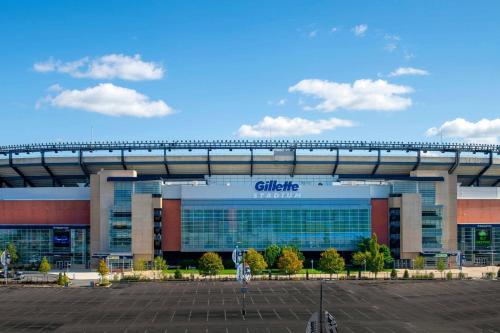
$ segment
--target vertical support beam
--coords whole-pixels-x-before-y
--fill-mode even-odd
[[[455,159],[453,164],[448,171],[448,172],[450,175],[453,174],[453,173],[460,164],[460,153],[461,152],[457,151],[455,153]]]
[[[12,152],[9,152],[9,165],[23,180],[24,186],[25,188],[28,184],[31,187],[35,187],[34,183],[29,180],[13,163]]]
[[[335,176],[336,174],[339,163],[339,150],[337,147],[336,152],[336,158],[333,170],[332,171],[332,176]]]
[[[122,149],[121,152],[121,163],[123,170],[127,170],[127,167],[125,163],[124,149]]]
[[[207,149],[207,160],[208,174],[210,178],[212,174],[211,168],[210,157],[210,149],[211,148]]]
[[[253,177],[253,173],[254,161],[254,157],[253,150],[254,149],[250,148],[251,155],[250,164],[250,176]]]
[[[51,177],[53,186],[55,186],[57,183],[58,186],[62,186],[62,185],[59,179],[55,176],[46,163],[45,158],[45,151],[41,151],[41,161],[42,165],[45,170],[50,176]]]
[[[165,169],[167,175],[169,176],[170,174],[169,168],[167,160],[166,148],[165,147],[164,152],[163,161]]]
[[[487,165],[477,174],[469,184],[468,186],[471,186],[475,184],[477,186],[481,185],[480,184],[480,179],[483,174],[486,173],[493,163],[493,153],[491,150],[489,153],[489,161]]]
[[[377,160],[376,164],[371,173],[371,176],[374,176],[376,173],[380,165],[381,161],[381,151],[379,148],[377,151]]]
[[[81,150],[79,150],[79,164],[82,171],[85,175],[87,179],[87,182],[90,182],[90,174],[83,160],[83,151]]]
[[[421,152],[419,149],[417,152],[417,158],[416,163],[413,168],[412,171],[416,171],[420,165],[421,161]]]
[[[290,175],[292,177],[294,176],[297,160],[296,148],[295,150],[294,148],[293,153],[293,160],[292,169]]]

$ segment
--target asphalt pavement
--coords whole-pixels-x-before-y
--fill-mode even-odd
[[[319,281],[262,281],[250,283],[246,297],[247,315],[241,315],[242,301],[240,286],[237,282],[192,282],[118,283],[109,288],[0,287],[0,332],[168,332],[172,333],[217,332],[229,333],[236,332],[252,333],[257,332],[304,332],[308,319],[319,307]],[[469,281],[340,281],[326,282],[324,286],[324,308],[335,315],[341,332],[500,332],[500,281],[473,280]]]

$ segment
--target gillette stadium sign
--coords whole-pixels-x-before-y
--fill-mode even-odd
[[[278,182],[277,180],[269,180],[267,181],[260,181],[256,182],[254,187],[256,192],[253,197],[256,198],[300,198],[302,194],[298,193],[300,185],[291,181]]]

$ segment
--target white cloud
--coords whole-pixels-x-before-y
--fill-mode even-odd
[[[283,99],[285,98],[281,99],[275,102],[273,101],[268,101],[268,104],[272,106],[282,106],[286,105],[287,101],[287,99]]]
[[[112,116],[124,116],[143,117],[147,118],[152,117],[159,117],[167,115],[174,111],[164,101],[160,100],[153,101],[146,96],[132,89],[116,86],[110,83],[104,83],[93,87],[81,90],[64,90],[54,97],[49,96],[41,100],[41,102],[50,104],[56,107],[78,109],[90,112],[94,112]]]
[[[389,52],[393,52],[397,47],[398,46],[394,43],[391,43],[387,44],[384,48],[385,50]]]
[[[468,142],[488,143],[495,144],[500,143],[500,118],[490,120],[488,119],[482,119],[474,123],[461,118],[457,118],[455,119],[444,123],[439,127],[432,127],[426,131],[426,135],[430,137],[433,136],[440,136],[448,138],[458,138]]]
[[[51,58],[44,62],[39,62],[34,64],[33,69],[38,72],[44,73],[53,72],[65,73],[77,78],[106,79],[120,79],[133,81],[148,80],[154,80],[161,79],[164,74],[164,70],[161,65],[153,62],[144,62],[140,55],[128,56],[121,54],[110,54],[104,56],[92,59],[87,57],[70,62],[64,62]]]
[[[304,107],[307,109],[312,109],[324,111],[333,111],[339,108],[355,110],[370,110],[389,111],[404,110],[412,105],[411,98],[399,96],[414,92],[412,88],[407,86],[391,84],[384,80],[375,80],[365,79],[357,80],[353,83],[339,83],[316,79],[306,79],[289,88],[289,92],[299,92],[323,100],[321,103],[313,107]]]
[[[338,32],[339,30],[340,29],[336,27],[332,27],[330,31],[332,33]]]
[[[429,75],[430,74],[427,70],[414,68],[412,67],[399,67],[394,71],[389,74],[390,77],[394,77],[406,75],[425,76]]]
[[[255,138],[264,137],[286,137],[293,136],[316,135],[320,134],[324,131],[333,130],[339,127],[354,127],[353,121],[335,118],[316,120],[310,120],[297,117],[295,118],[290,118],[281,116],[274,118],[266,115],[261,121],[254,125],[242,125],[238,131],[238,136],[243,137]]]
[[[352,32],[356,35],[354,36],[360,37],[364,36],[367,30],[368,30],[368,26],[365,24],[359,24],[361,25],[356,25],[356,26],[352,28]]]
[[[384,39],[389,40],[400,41],[400,36],[392,34],[385,34],[384,37]]]
[[[404,57],[406,61],[408,61],[416,57],[415,56],[413,53],[412,53],[405,50],[404,53]]]
[[[46,91],[53,92],[59,92],[63,90],[63,87],[58,84],[54,84],[52,85],[46,89],[48,90]]]
[[[310,38],[315,38],[317,36],[318,30],[312,30],[314,31],[310,31],[308,35]]]

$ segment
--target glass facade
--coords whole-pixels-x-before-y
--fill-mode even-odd
[[[133,193],[159,195],[161,194],[161,181],[152,181],[130,182],[114,182],[114,204],[109,215],[109,234],[110,250],[113,252],[131,252],[132,238],[132,211],[131,213],[132,197]]]
[[[341,251],[352,251],[356,249],[358,240],[362,237],[371,237],[371,208],[369,200],[359,199],[331,199],[329,200],[283,200],[278,203],[261,200],[184,200],[182,207],[182,250],[200,252],[209,250],[214,251],[232,251],[236,245],[247,248],[251,247],[261,251],[270,244],[287,245],[296,245],[302,250],[318,251],[333,247]]]
[[[500,225],[458,225],[458,248],[464,255],[466,260],[466,264],[491,265],[491,263],[496,264],[500,263]]]
[[[18,264],[33,265],[38,265],[42,257],[46,256],[51,263],[55,265],[59,264],[64,266],[67,262],[73,265],[80,265],[87,266],[89,259],[89,227],[61,226],[56,227],[48,226],[2,226],[0,229],[0,249],[4,250],[8,243],[12,243],[16,246],[19,257]]]
[[[391,194],[415,193],[419,193],[421,197],[422,221],[422,248],[423,252],[440,252],[442,248],[442,228],[443,222],[442,213],[443,205],[436,205],[436,183],[427,181],[418,182],[408,181],[395,181],[391,183]]]

